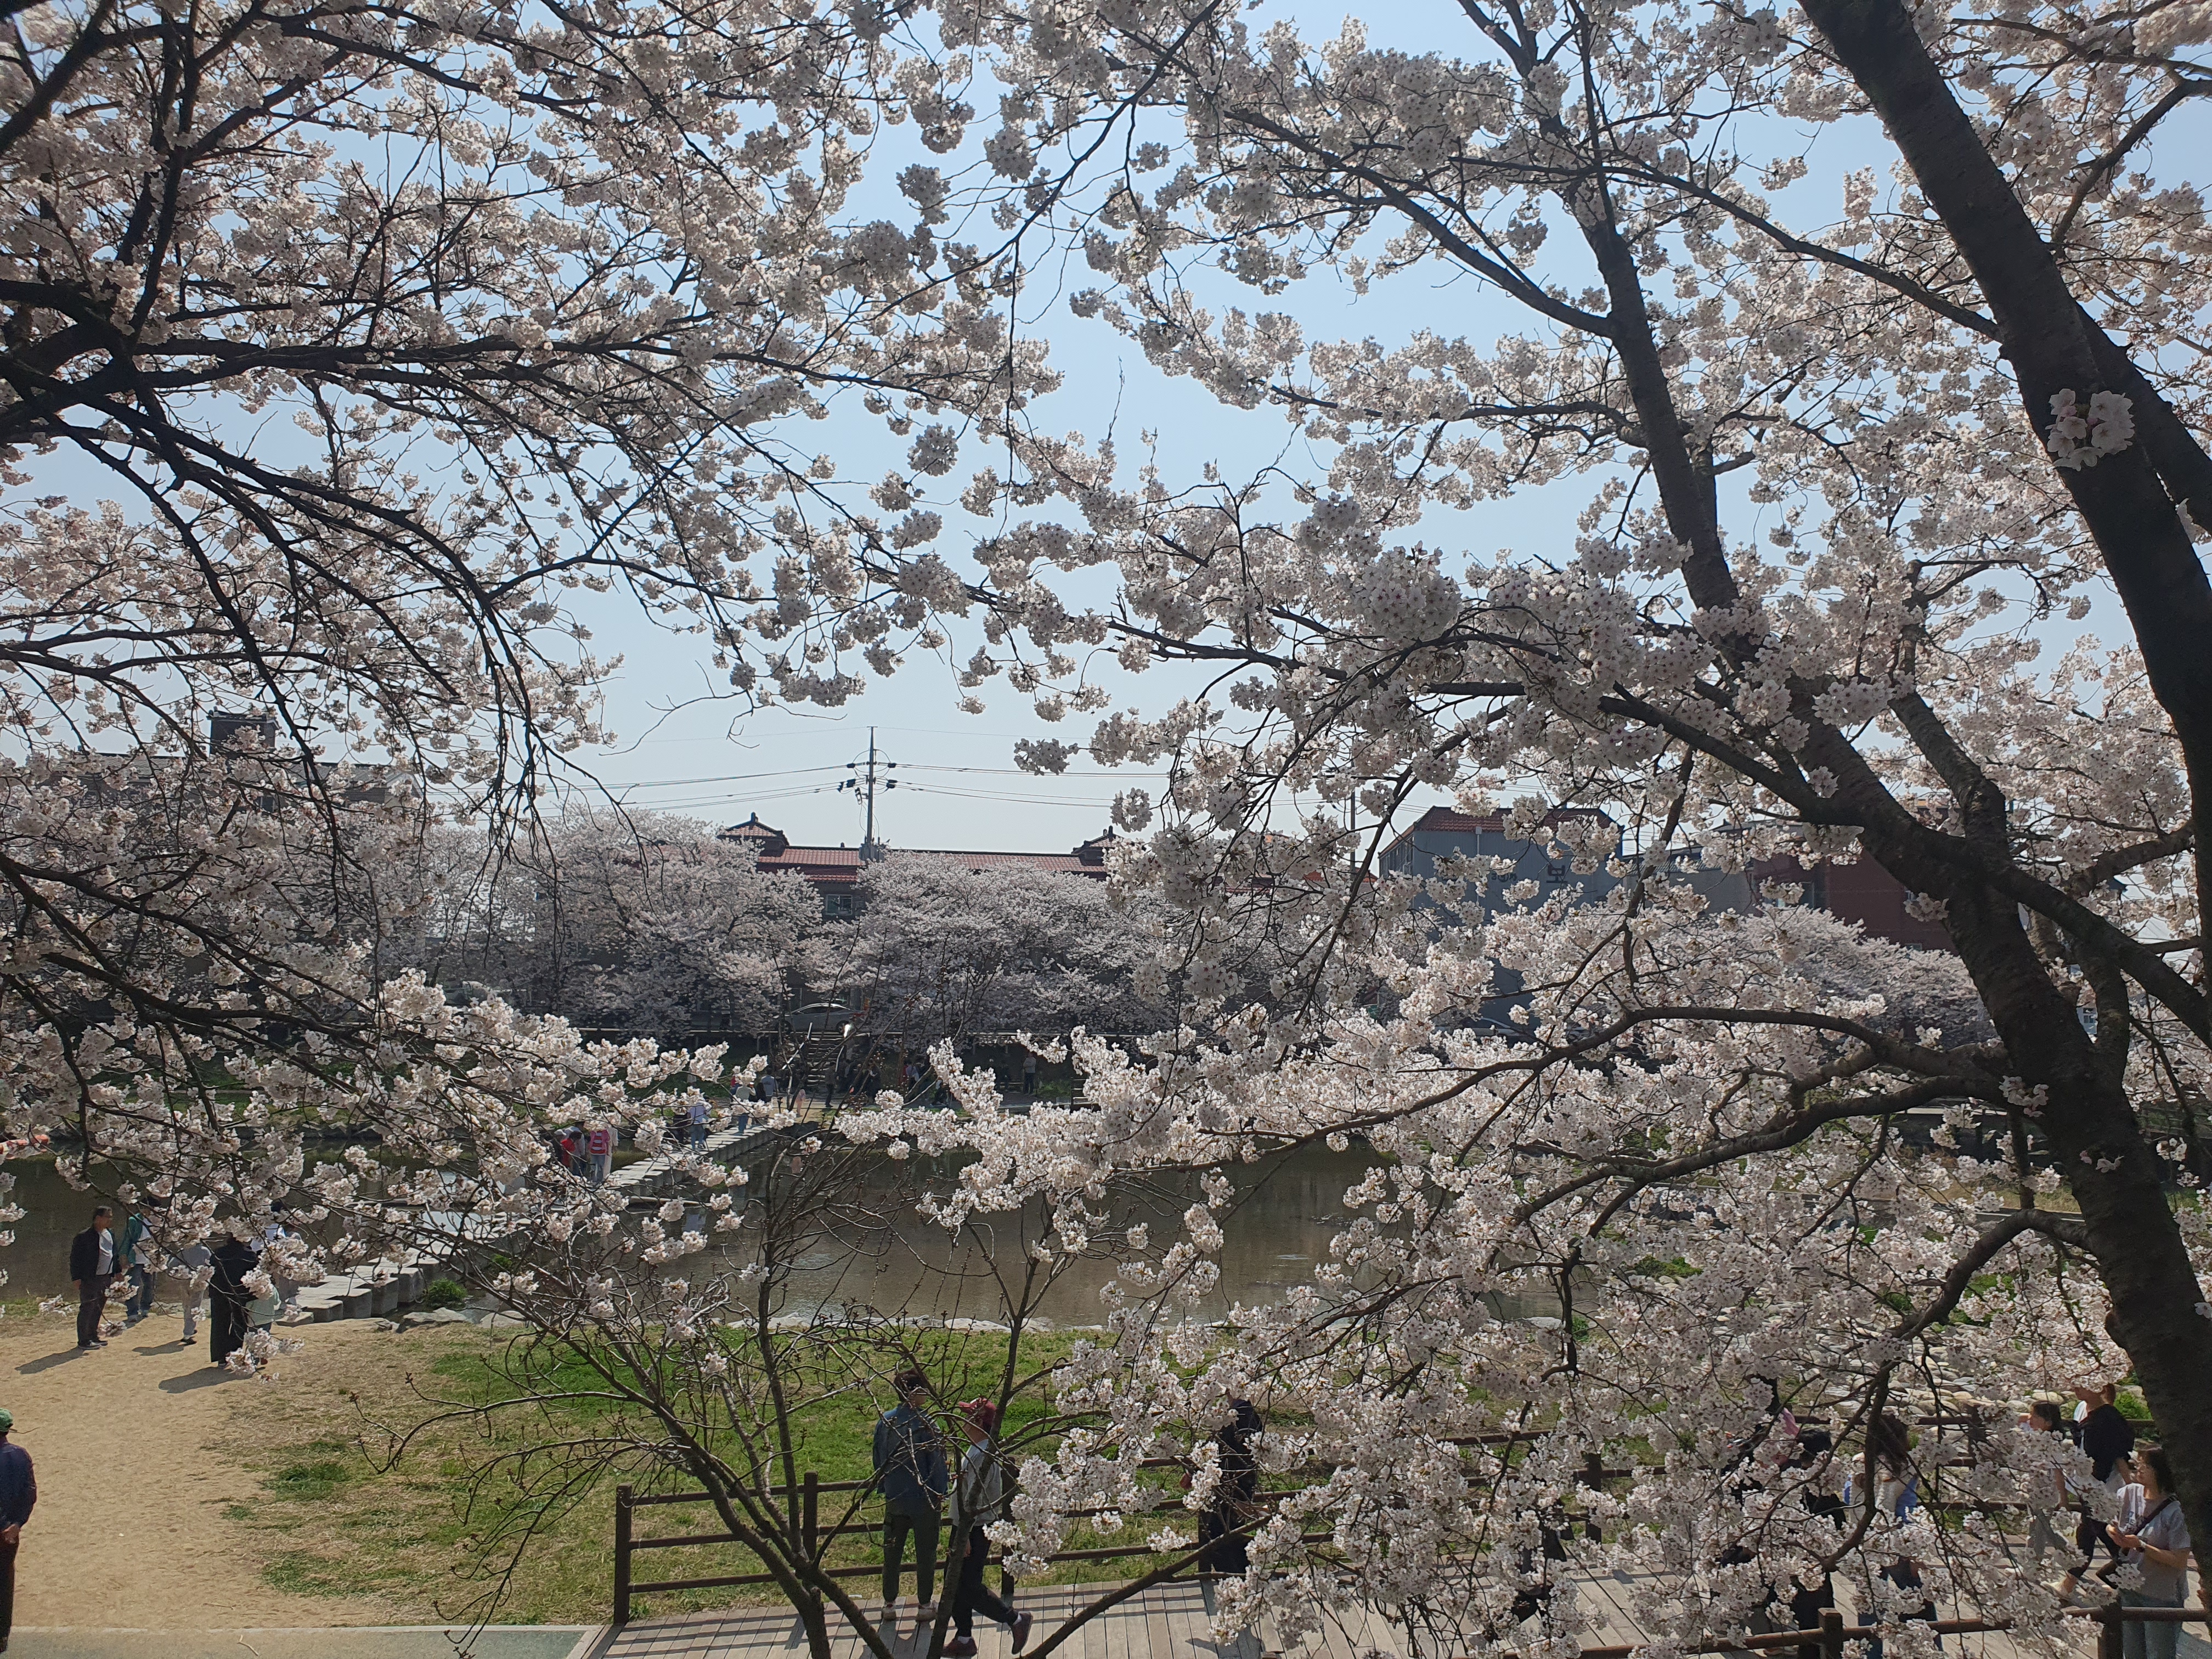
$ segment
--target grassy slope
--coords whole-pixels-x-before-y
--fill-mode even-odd
[[[422,1433],[394,1461],[393,1433],[422,1422],[444,1403],[477,1405],[514,1396],[507,1342],[475,1328],[453,1326],[397,1334],[349,1351],[343,1387],[276,1387],[258,1399],[253,1429],[234,1452],[259,1491],[232,1515],[265,1536],[264,1574],[291,1593],[375,1596],[425,1620],[484,1617],[486,1596],[497,1590],[498,1622],[589,1622],[606,1618],[612,1577],[613,1487],[623,1477],[653,1490],[650,1478],[606,1474],[548,1495],[545,1466],[509,1460],[530,1445],[611,1426],[610,1408],[569,1403],[443,1424]],[[866,1478],[878,1401],[857,1388],[817,1402],[802,1417],[797,1463],[826,1481]],[[923,1357],[945,1401],[994,1392],[1006,1352],[1001,1336],[931,1333]],[[759,1564],[734,1546],[641,1552],[633,1570],[640,1581],[757,1571]],[[778,1598],[774,1585],[642,1595],[639,1617]],[[720,1530],[711,1510],[702,1505],[641,1509],[640,1536]],[[860,1512],[865,1528],[836,1542],[833,1564],[879,1562],[874,1504]],[[1137,1559],[1060,1568],[1054,1578],[1123,1579],[1143,1567]],[[1064,1352],[1067,1338],[1044,1337],[1024,1344],[1030,1364]],[[1073,1546],[1126,1541],[1160,1524],[1157,1516],[1109,1539],[1085,1534]],[[823,1493],[818,1515],[825,1528],[837,1518],[850,1495]],[[856,1595],[873,1601],[873,1575],[845,1580]],[[1014,1434],[1042,1408],[1027,1400],[1012,1414]],[[540,1517],[526,1541],[516,1535],[518,1522]],[[573,1364],[559,1375],[563,1382],[588,1380]]]

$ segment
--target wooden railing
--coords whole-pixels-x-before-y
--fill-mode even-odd
[[[637,1510],[664,1506],[696,1505],[714,1501],[703,1492],[640,1495],[628,1484],[617,1486],[616,1497],[613,1623],[618,1626],[629,1622],[634,1598],[645,1594],[740,1587],[781,1582],[774,1572],[762,1571],[645,1582],[634,1577],[636,1552],[744,1543],[736,1534],[722,1532],[637,1537]],[[800,1551],[807,1559],[820,1563],[828,1547],[842,1536],[879,1534],[882,1520],[850,1516],[824,1529],[819,1518],[822,1495],[869,1492],[877,1484],[872,1480],[825,1480],[809,1470],[795,1489],[799,1500]],[[1148,1542],[1059,1551],[1044,1558],[1049,1563],[1095,1563],[1159,1555]],[[818,1566],[822,1575],[835,1578],[864,1578],[882,1572],[880,1562]],[[1605,1468],[1593,1456],[1577,1474],[1578,1482],[1589,1486],[1632,1474],[1628,1469]],[[1460,1437],[1453,1443],[1466,1445],[1507,1445],[1531,1441],[1530,1434],[1504,1433]],[[1183,1469],[1188,1466],[1178,1458],[1145,1459],[1138,1467],[1147,1469]],[[771,1499],[788,1499],[795,1490],[780,1483],[764,1489]],[[1293,1493],[1281,1490],[1261,1492],[1261,1503],[1279,1502]],[[957,1576],[957,1541],[948,1565],[947,1583]],[[1085,1519],[1109,1512],[1103,1510],[1072,1510],[1070,1518]],[[1305,1543],[1326,1542],[1331,1533],[1303,1534]]]
[[[1822,1659],[1847,1659],[1846,1644],[1897,1635],[1896,1626],[1845,1625],[1839,1612],[1825,1611],[1820,1628],[1751,1635],[1674,1650],[1690,1655],[1768,1653],[1788,1648],[1818,1648]],[[2069,1607],[2063,1610],[2067,1616],[2095,1620],[2099,1626],[2099,1659],[2122,1659],[2124,1626],[2129,1623],[2176,1623],[2203,1621],[2212,1618],[2203,1608],[2124,1607],[2116,1602],[2100,1608]],[[1918,1626],[1941,1635],[2003,1632],[2014,1627],[2009,1622],[1974,1620],[1909,1620],[1899,1622]],[[1580,1649],[1578,1659],[1627,1659],[1638,1650],[1633,1644]]]
[[[735,1534],[713,1533],[636,1537],[636,1512],[641,1509],[711,1503],[704,1492],[640,1495],[627,1483],[616,1490],[613,1622],[617,1627],[630,1621],[634,1597],[646,1594],[741,1587],[781,1582],[774,1572],[763,1571],[641,1582],[634,1577],[635,1552],[744,1543]],[[850,1516],[824,1530],[819,1521],[821,1495],[870,1492],[874,1480],[825,1480],[809,1470],[798,1486],[801,1553],[819,1565],[828,1547],[842,1536],[879,1533],[882,1521]],[[1823,1629],[1765,1635],[1682,1650],[1693,1654],[1825,1645],[1832,1620],[1844,1633],[1838,1641],[1868,1639],[1871,1626],[1841,1627],[1838,1614],[1825,1614]],[[2208,1617],[2202,1612],[2120,1607],[2106,1609],[2069,1608],[2069,1615],[2104,1617],[2108,1622],[2100,1638],[2103,1659],[2120,1659],[2119,1620],[2170,1621]],[[1048,1563],[1091,1563],[1158,1555],[1148,1542],[1057,1552],[1045,1558]],[[1916,1420],[1922,1429],[1965,1428],[1970,1443],[1980,1441],[1996,1419],[1940,1413]],[[1510,1431],[1452,1437],[1461,1446],[1507,1446],[1534,1441],[1538,1432]],[[1594,1454],[1577,1473],[1577,1484],[1593,1486],[1633,1474],[1630,1469],[1605,1467]],[[817,1566],[822,1574],[831,1578],[866,1578],[883,1571],[878,1562]],[[1935,1626],[1940,1632],[1995,1632],[2009,1626],[1978,1621],[1942,1621]],[[1583,1649],[1580,1659],[1626,1659],[1629,1646]],[[946,1584],[957,1583],[959,1547],[957,1541],[945,1565]],[[1178,1459],[1147,1459],[1143,1468],[1187,1468]],[[778,1483],[764,1489],[775,1500],[791,1498],[794,1488]],[[1279,1502],[1289,1492],[1262,1492],[1262,1502]],[[1826,1650],[1822,1659],[1843,1659],[1840,1644]],[[1304,1542],[1326,1541],[1331,1534],[1304,1534]],[[1073,1518],[1086,1518],[1106,1511],[1078,1510]],[[1981,1503],[1975,1507],[1990,1509],[2015,1506]]]
[[[686,1534],[641,1538],[635,1535],[637,1510],[658,1506],[700,1504],[714,1501],[707,1492],[638,1495],[630,1485],[617,1486],[616,1501],[613,1622],[618,1626],[629,1621],[634,1597],[649,1593],[738,1587],[781,1582],[775,1573],[765,1571],[642,1582],[633,1577],[635,1552],[744,1543],[730,1533]],[[824,1480],[810,1470],[799,1484],[800,1550],[807,1559],[820,1564],[824,1551],[841,1536],[880,1534],[881,1519],[851,1516],[824,1529],[819,1519],[821,1495],[867,1492],[877,1485],[873,1480]],[[1147,1543],[1060,1551],[1045,1558],[1050,1563],[1089,1563],[1155,1555],[1158,1553]],[[842,1565],[820,1565],[818,1571],[832,1578],[864,1578],[882,1573],[881,1563],[856,1563]],[[947,1585],[957,1581],[957,1540],[945,1565]],[[793,1489],[780,1483],[766,1489],[767,1497],[781,1499],[792,1497]],[[1177,1459],[1152,1459],[1139,1465],[1146,1468],[1182,1468]],[[1074,1518],[1088,1518],[1105,1510],[1078,1510]],[[1316,1534],[1304,1541],[1319,1542],[1328,1534]]]

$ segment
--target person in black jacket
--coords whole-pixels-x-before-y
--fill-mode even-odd
[[[213,1364],[221,1364],[245,1342],[254,1293],[244,1282],[258,1266],[258,1254],[242,1239],[232,1233],[216,1249],[212,1259],[213,1276],[210,1285],[210,1346]]]
[[[1264,1431],[1264,1421],[1249,1399],[1231,1401],[1231,1420],[1214,1437],[1219,1480],[1198,1527],[1201,1596],[1209,1615],[1216,1609],[1216,1578],[1244,1576],[1249,1566],[1249,1545],[1250,1531],[1261,1517],[1257,1450],[1253,1438]]]
[[[2092,1463],[2092,1479],[2115,1497],[2128,1480],[2128,1459],[2135,1449],[2135,1427],[2117,1408],[2117,1385],[2107,1383],[2100,1390],[2076,1389],[2077,1396],[2089,1409],[2079,1424],[2079,1444]],[[2079,1563],[2062,1578],[2059,1591],[2062,1600],[2072,1596],[2079,1575],[2091,1567],[2100,1543],[2117,1564],[2122,1553],[2110,1537],[2107,1523],[2096,1518],[2085,1501],[2075,1538]]]
[[[118,1271],[118,1250],[111,1225],[112,1211],[105,1205],[95,1207],[89,1227],[71,1239],[69,1273],[80,1298],[77,1322],[77,1346],[81,1351],[106,1346],[100,1333],[108,1292]]]
[[[11,1631],[16,1559],[22,1528],[29,1520],[38,1498],[32,1460],[26,1450],[8,1442],[15,1423],[11,1413],[0,1408],[0,1652],[5,1652]]]

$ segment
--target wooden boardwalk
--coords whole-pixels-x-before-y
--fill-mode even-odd
[[[1267,1631],[1218,1643],[1197,1582],[1186,1579],[1155,1587],[1097,1617],[1054,1651],[1051,1659],[1391,1659],[1403,1651],[1402,1633],[1383,1620],[1364,1618],[1328,1626],[1321,1637],[1291,1650],[1279,1647]],[[597,1659],[793,1659],[807,1651],[803,1629],[787,1608],[753,1607],[631,1624],[615,1632]],[[1634,1617],[1636,1581],[1626,1575],[1578,1575],[1571,1581],[1585,1620],[1583,1646],[1640,1645],[1653,1639]],[[1041,1646],[1068,1617],[1107,1586],[1093,1584],[1018,1589],[1014,1606],[1036,1616],[1030,1650]],[[1943,1651],[1953,1659],[2040,1659],[2001,1632],[1946,1635]],[[928,1630],[914,1625],[910,1602],[890,1635],[896,1659],[924,1659]],[[1006,1632],[980,1619],[975,1626],[980,1659],[1012,1659]],[[869,1659],[869,1649],[848,1626],[834,1626],[834,1659]],[[2212,1659],[2212,1651],[2196,1628],[2183,1628],[2180,1659]],[[1856,1622],[1850,1587],[1839,1578],[1836,1589],[1847,1622]],[[2095,1631],[2085,1623],[2078,1646],[2085,1659],[2095,1653]],[[1783,1649],[1778,1659],[1794,1659],[1794,1650]]]

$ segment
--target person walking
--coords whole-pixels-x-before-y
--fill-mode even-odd
[[[197,1340],[202,1311],[212,1272],[213,1249],[204,1240],[196,1240],[179,1247],[169,1256],[173,1273],[184,1282],[180,1295],[184,1323],[182,1340],[186,1346]]]
[[[23,1528],[29,1522],[38,1498],[33,1461],[27,1451],[9,1440],[15,1425],[11,1412],[0,1407],[0,1652],[6,1652],[11,1632],[17,1555]]]
[[[615,1132],[609,1127],[601,1126],[590,1128],[586,1139],[586,1153],[590,1164],[590,1182],[595,1188],[602,1185],[611,1176]]]
[[[210,1348],[212,1362],[220,1366],[243,1344],[249,1328],[250,1312],[255,1297],[246,1280],[258,1267],[258,1255],[244,1239],[234,1231],[213,1252],[210,1285]]]
[[[1867,1451],[1872,1468],[1874,1508],[1887,1524],[1902,1528],[1920,1507],[1917,1471],[1912,1465],[1911,1434],[1902,1420],[1889,1412],[1881,1413],[1867,1436]],[[1879,1577],[1905,1592],[1920,1592],[1924,1583],[1916,1559],[1901,1553],[1879,1569]],[[1902,1617],[1910,1620],[1933,1623],[1937,1613],[1932,1599]],[[1879,1638],[1868,1644],[1867,1659],[1883,1659],[1884,1644]],[[1879,1605],[1875,1588],[1870,1583],[1861,1607]],[[1847,1489],[1846,1503],[1851,1505],[1854,1495]]]
[[[111,1227],[112,1209],[104,1205],[94,1207],[89,1227],[72,1238],[70,1261],[70,1279],[79,1296],[76,1346],[81,1351],[107,1346],[100,1334],[108,1292],[115,1277],[118,1265],[116,1242]]]
[[[2184,1510],[2175,1492],[2171,1463],[2162,1448],[2148,1445],[2137,1450],[2132,1461],[2137,1481],[2123,1488],[2119,1512],[2108,1534],[2124,1565],[2137,1567],[2142,1577],[2141,1589],[2119,1591],[2123,1607],[2179,1608],[2184,1605],[2192,1543]],[[2123,1659],[2176,1659],[2180,1626],[2176,1622],[2129,1620],[2122,1624]]]
[[[687,1110],[690,1148],[695,1153],[704,1152],[708,1136],[708,1108],[704,1096],[700,1096],[690,1102]]]
[[[1015,1613],[1004,1599],[984,1586],[989,1546],[985,1528],[1000,1517],[1005,1500],[1003,1476],[994,1445],[1000,1421],[999,1407],[988,1399],[979,1398],[963,1403],[959,1408],[969,1443],[952,1494],[954,1540],[961,1557],[954,1608],[956,1634],[943,1651],[952,1659],[969,1659],[978,1651],[973,1634],[973,1619],[976,1612],[1010,1628],[1012,1653],[1018,1655],[1024,1650],[1035,1618],[1028,1613]]]
[[[933,1619],[941,1512],[947,1489],[947,1468],[943,1438],[928,1411],[929,1394],[927,1378],[920,1370],[908,1369],[894,1380],[900,1403],[881,1415],[875,1427],[872,1450],[874,1476],[885,1505],[882,1589],[884,1623],[894,1620],[907,1540],[910,1534],[915,1550],[917,1619],[924,1623]]]
[[[1815,1425],[1802,1425],[1796,1432],[1795,1445],[1782,1468],[1802,1477],[1800,1488],[1809,1516],[1836,1523],[1840,1531],[1849,1531],[1848,1509],[1833,1488],[1835,1440],[1828,1430]],[[1823,1568],[1818,1583],[1793,1580],[1790,1601],[1790,1629],[1800,1632],[1820,1629],[1823,1614],[1837,1607],[1832,1572]],[[1822,1659],[1823,1649],[1808,1644],[1796,1649],[1797,1659]]]
[[[155,1243],[152,1225],[142,1210],[133,1209],[126,1219],[122,1237],[121,1258],[130,1290],[125,1304],[125,1325],[135,1325],[152,1311],[155,1279],[151,1264]]]
[[[754,1097],[754,1085],[747,1066],[743,1064],[732,1064],[726,1085],[727,1105],[732,1114],[732,1125],[741,1135],[749,1132],[751,1114],[749,1103]]]
[[[274,1265],[283,1261],[289,1253],[282,1248],[299,1237],[284,1220],[285,1206],[281,1200],[274,1203],[272,1218],[263,1236],[260,1255]],[[300,1286],[298,1280],[271,1273],[279,1320],[291,1314],[296,1304]]]
[[[1198,1528],[1201,1595],[1209,1617],[1215,1612],[1217,1578],[1243,1576],[1249,1570],[1249,1532],[1261,1516],[1259,1506],[1259,1474],[1254,1437],[1262,1432],[1265,1425],[1249,1400],[1231,1401],[1231,1420],[1214,1437],[1218,1479]]]
[[[2077,1398],[2084,1410],[2078,1420],[2079,1444],[2091,1462],[2091,1477],[2096,1485],[2116,1498],[2127,1480],[2130,1458],[2135,1448],[2133,1425],[2117,1409],[2117,1384],[2107,1383],[2097,1390],[2076,1389]],[[2080,1520],[2075,1534],[2076,1564],[2063,1578],[2057,1590],[2062,1600],[2072,1597],[2080,1576],[2093,1565],[2100,1543],[2117,1559],[2119,1553],[2110,1537],[2106,1522],[2096,1517],[2086,1495],[2080,1506]]]
[[[2065,1507],[2068,1495],[2063,1474],[2055,1462],[2047,1469],[2036,1469],[2029,1474],[2027,1495],[2029,1522],[2027,1542],[2028,1571],[2039,1580],[2046,1555],[2063,1547],[2054,1516]],[[2020,1421],[2033,1434],[2048,1437],[2054,1449],[2063,1444],[2066,1431],[2059,1406],[2055,1401],[2038,1400],[2032,1402],[2028,1412]]]

